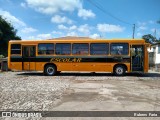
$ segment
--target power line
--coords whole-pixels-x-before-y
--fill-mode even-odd
[[[105,14],[113,18],[122,23],[129,25],[133,25],[133,32],[132,37],[134,40],[135,34],[135,28],[139,26],[136,26],[138,25],[132,24],[121,19],[113,15],[109,12],[102,7],[104,6],[101,6],[98,2],[94,1],[94,2],[91,0],[87,0],[87,1],[101,11]]]
[[[129,25],[134,25],[130,23],[120,19],[117,17],[116,17],[104,9],[99,3],[95,3],[95,0],[94,2],[91,0],[87,0],[87,1],[101,11],[107,15],[108,15],[113,18],[116,19],[116,20]]]

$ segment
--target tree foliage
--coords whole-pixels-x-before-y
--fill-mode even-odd
[[[153,35],[149,34],[145,35],[142,36],[142,37],[146,42],[150,43],[157,42],[157,40]]]
[[[16,35],[17,31],[18,30],[14,29],[14,27],[8,22],[4,19],[3,20],[2,16],[0,16],[0,55],[2,55],[7,56],[8,50],[8,44],[9,40],[20,40],[21,38],[20,37]]]
[[[158,39],[152,35],[150,34],[146,34],[148,35],[143,35],[142,38],[146,40],[144,41],[151,43],[151,44],[154,43],[160,43],[160,38]],[[160,24],[160,20],[158,20],[157,23]]]

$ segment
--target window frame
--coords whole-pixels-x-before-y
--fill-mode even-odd
[[[38,45],[37,49],[37,53],[39,56],[44,55],[54,55],[55,53],[55,43],[38,43],[37,47]],[[53,44],[53,52],[52,54],[39,54],[39,45],[41,44]],[[42,50],[46,52],[47,50],[48,49],[44,50]],[[51,51],[52,51],[52,50],[48,50]]]
[[[122,43],[124,42],[121,43],[114,42],[110,43],[110,53],[108,54],[113,55],[120,56],[129,55],[130,54],[129,51],[129,43],[126,42]],[[123,44],[127,44],[128,50],[127,49],[127,54],[112,54],[112,49],[111,51],[112,47],[112,44]],[[120,46],[121,45],[119,45],[119,46]]]
[[[11,44],[10,51],[10,55],[12,56],[16,55],[21,56],[22,54],[22,45],[20,44]],[[20,49],[12,49],[12,45],[20,45]],[[20,53],[18,54],[14,54],[13,55],[12,50],[20,51]]]
[[[86,55],[90,55],[90,43],[72,43],[72,55],[76,55],[81,56]],[[74,44],[87,44],[88,46],[88,53],[86,54],[77,54],[73,53],[74,49],[73,51]],[[81,52],[80,50],[79,52]]]
[[[65,55],[70,56],[72,53],[71,48],[72,50],[72,44],[70,43],[55,43],[55,55],[58,56],[58,55],[63,56]],[[70,46],[70,53],[68,54],[57,54],[56,51],[56,45],[58,44],[69,44]]]
[[[90,43],[90,55],[94,55],[98,56],[101,55],[109,55],[110,51],[109,47],[110,49],[109,45],[110,47],[109,43]],[[107,52],[106,54],[91,54],[91,45],[93,44],[106,44]]]

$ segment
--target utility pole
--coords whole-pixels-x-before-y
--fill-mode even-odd
[[[156,30],[155,28],[154,35],[156,41]]]
[[[135,24],[133,24],[133,38],[134,40],[135,28]]]

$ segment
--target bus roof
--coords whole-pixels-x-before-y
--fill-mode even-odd
[[[13,43],[31,43],[29,44],[34,43],[32,44],[37,43],[46,43],[55,42],[59,42],[63,43],[61,42],[65,43],[63,42],[67,43],[72,42],[77,43],[86,42],[84,43],[90,42],[88,43],[93,42],[91,43],[96,42],[110,42],[108,43],[113,42],[121,42],[136,43],[145,43],[145,40],[143,39],[48,39],[44,40],[12,40],[8,42]]]

